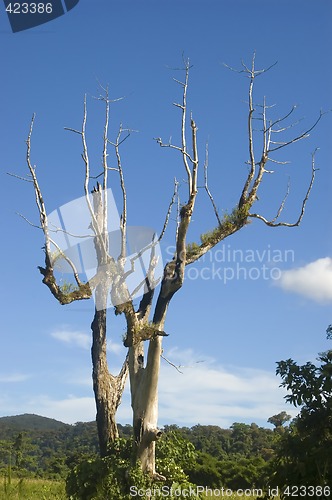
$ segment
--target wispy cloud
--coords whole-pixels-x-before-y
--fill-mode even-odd
[[[206,356],[200,355],[189,349],[185,350],[174,348],[165,353],[165,357],[175,365],[180,367],[181,373],[162,359],[159,389],[159,426],[174,423],[179,425],[190,426],[200,423],[218,425],[227,429],[233,422],[255,423],[265,426],[269,417],[284,410],[294,416],[297,412],[284,402],[285,391],[279,387],[280,380],[272,373],[264,370],[234,366],[225,366]],[[68,423],[94,420],[96,411],[90,378],[87,373],[81,373],[80,384],[73,394],[68,394],[61,398],[55,398],[50,395],[36,394],[33,398],[26,396],[19,401],[8,399],[2,407],[2,412],[6,412],[6,408],[10,409],[10,414],[27,412],[36,413]],[[117,415],[117,422],[124,423],[132,423],[129,386],[128,382]]]
[[[11,374],[0,374],[0,383],[10,383],[23,382],[31,378],[31,375],[20,373],[15,373]]]
[[[74,345],[84,349],[89,349],[91,346],[91,337],[87,333],[80,331],[75,331],[67,329],[60,329],[52,332],[51,335],[54,338],[64,343]]]
[[[73,424],[79,421],[91,421],[95,420],[96,411],[95,408],[95,402],[93,397],[81,397],[74,395],[69,395],[63,399],[53,399],[50,397],[41,395],[37,398],[31,399],[28,404],[31,412],[67,423]]]
[[[276,284],[285,290],[297,293],[317,302],[324,303],[332,302],[332,258],[327,257],[321,258],[302,267],[295,269],[284,271]]]
[[[163,363],[162,367],[160,385],[160,418],[166,423],[174,422],[182,425],[213,424],[228,427],[235,422],[255,422],[265,426],[269,417],[285,409],[289,413],[296,414],[290,407],[286,407],[283,397],[285,393],[279,386],[279,382],[275,376],[269,372],[262,370],[232,366],[222,366],[210,358],[203,362],[198,362],[205,356],[195,356],[193,352],[189,350],[182,352],[178,349],[169,352],[167,357],[177,365],[179,360],[183,366],[180,373],[167,363]]]
[[[66,327],[64,328],[58,329],[52,332],[51,335],[53,338],[69,345],[73,345],[87,350],[91,348],[91,334],[82,331],[72,330]],[[122,345],[108,340],[107,345],[107,350],[117,355],[119,355],[124,349]]]

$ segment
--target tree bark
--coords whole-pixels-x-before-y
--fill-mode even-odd
[[[111,376],[108,370],[107,362],[106,343],[106,309],[100,310],[96,309],[93,321],[91,325],[92,333],[92,350],[91,348],[93,371],[92,369],[93,387],[97,411],[96,418],[99,442],[101,456],[106,456],[109,444],[119,436],[115,419],[116,408],[116,387],[112,383]]]
[[[157,336],[149,341],[148,360],[145,368],[143,368],[143,357],[141,353],[142,346],[133,346],[130,351],[129,365],[136,373],[136,381],[131,385],[133,418],[133,425],[136,460],[140,461],[142,470],[155,479],[165,479],[155,471],[155,442],[162,436],[162,431],[157,427],[158,411],[158,383],[160,367],[160,360],[162,349],[162,337]]]

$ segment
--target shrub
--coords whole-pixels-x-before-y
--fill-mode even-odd
[[[166,481],[159,481],[153,480],[142,471],[139,463],[133,464],[132,455],[132,440],[120,438],[114,442],[107,457],[85,460],[73,468],[66,481],[66,492],[71,500],[104,500],[108,499],[129,500],[134,497],[130,493],[132,488],[146,491],[150,490],[165,491],[172,489],[184,490],[195,486],[189,482],[188,477],[183,470],[183,465],[190,467],[195,459],[195,453],[193,445],[185,440],[179,434],[173,432],[167,433],[157,444],[156,463],[158,471],[167,477]],[[176,498],[187,498],[186,494],[179,493]]]

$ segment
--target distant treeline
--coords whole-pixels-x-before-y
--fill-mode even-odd
[[[30,476],[57,479],[66,477],[70,469],[84,459],[98,455],[98,440],[95,422],[79,422],[74,425],[65,424],[55,420],[35,415],[19,415],[21,416],[0,418],[0,471],[5,472],[10,464],[13,473],[22,476]],[[265,475],[261,473],[273,455],[278,437],[275,431],[252,424],[234,423],[228,430],[212,425],[196,425],[190,428],[173,425],[165,426],[164,430],[166,435],[177,435],[193,444],[198,454],[195,470],[187,472],[196,483],[214,486],[220,484],[221,479],[231,486],[240,487],[255,483]],[[129,425],[118,425],[120,436],[130,440],[133,428]]]

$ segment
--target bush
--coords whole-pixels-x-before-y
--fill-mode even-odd
[[[319,354],[317,360],[321,363],[317,366],[311,362],[299,365],[291,359],[278,362],[277,374],[281,376],[283,380],[282,384],[289,392],[284,398],[296,407],[300,406],[301,410],[299,414],[291,423],[289,427],[282,435],[279,441],[275,457],[271,463],[270,484],[285,488],[289,485],[306,487],[330,485],[332,481],[332,466],[331,457],[332,435],[332,350]],[[283,496],[287,498],[287,493]]]
[[[157,490],[165,492],[174,489],[184,490],[195,486],[189,482],[188,477],[183,470],[182,465],[191,466],[195,459],[195,453],[193,445],[185,440],[178,434],[172,431],[168,433],[158,442],[156,456],[157,471],[166,476],[166,481],[159,481],[153,480],[143,473],[139,463],[133,465],[132,454],[132,441],[124,438],[117,439],[111,446],[108,457],[85,460],[73,468],[66,481],[66,492],[71,500],[104,500],[109,499],[130,500],[134,497],[129,493],[134,490]],[[176,496],[181,499],[188,497],[183,493]]]
[[[260,457],[256,457],[248,459],[242,457],[237,459],[236,458],[222,461],[220,463],[220,472],[223,484],[225,484],[230,488],[234,490],[241,489],[245,489],[255,487],[263,487],[266,481],[267,467],[266,462]]]

